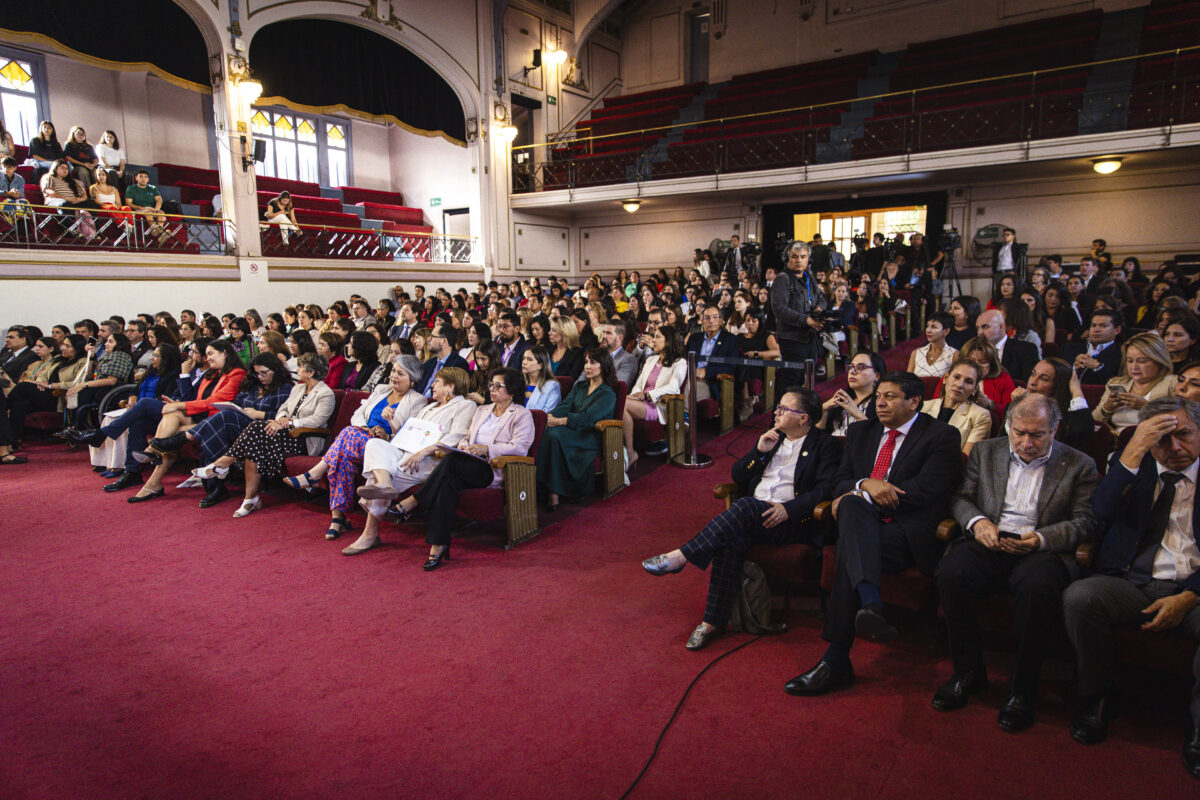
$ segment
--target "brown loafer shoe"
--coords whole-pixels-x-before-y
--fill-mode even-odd
[[[358,488],[357,494],[364,499],[379,500],[389,500],[397,497],[399,493],[391,484],[382,485],[371,483]]]
[[[694,651],[702,649],[714,640],[725,634],[725,630],[718,628],[706,628],[703,622],[694,629],[685,644],[686,649]]]

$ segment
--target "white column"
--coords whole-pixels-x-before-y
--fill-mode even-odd
[[[247,168],[244,161],[252,158],[252,138],[250,133],[249,108],[243,108],[236,84],[229,80],[229,52],[223,53],[224,78],[216,81],[213,89],[217,142],[218,166],[222,204],[222,215],[233,223],[233,230],[229,232],[230,241],[241,265],[243,281],[266,282],[266,269],[261,257],[261,241],[258,226],[260,215],[257,202],[255,177],[252,164]]]

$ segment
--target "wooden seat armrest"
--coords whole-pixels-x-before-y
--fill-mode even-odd
[[[289,435],[294,438],[305,436],[323,436],[328,437],[331,433],[330,429],[324,428],[295,428],[289,430]]]
[[[615,420],[609,419],[607,420],[602,420],[596,423],[595,428],[598,431],[603,431],[609,428],[621,428],[624,423],[620,420]]]
[[[1078,564],[1085,567],[1091,567],[1094,561],[1098,545],[1094,542],[1086,542],[1078,545],[1075,552],[1075,559]]]
[[[719,499],[726,499],[736,494],[738,490],[737,484],[733,483],[722,483],[715,486],[713,492],[714,498]]]
[[[684,395],[680,394],[665,394],[660,396],[657,402],[665,404],[673,400],[677,399],[681,401],[685,400]]]
[[[735,377],[731,374],[721,373],[717,375],[717,381],[728,381],[733,382]]]
[[[535,463],[535,458],[528,456],[517,456],[505,456],[496,458],[492,460],[491,465],[497,469],[503,469],[510,464],[529,464],[531,465]]]
[[[942,542],[948,542],[960,535],[962,532],[960,527],[956,520],[952,519],[945,519],[937,526],[936,533],[936,538]]]
[[[818,521],[823,522],[828,521],[832,519],[832,501],[824,501],[817,504],[813,512],[813,518]]]

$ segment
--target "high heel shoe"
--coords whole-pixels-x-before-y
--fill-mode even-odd
[[[439,554],[430,554],[422,567],[424,571],[431,571],[440,567],[442,563],[449,560],[449,552],[450,548],[447,544]]]
[[[257,497],[244,500],[240,507],[231,515],[235,518],[239,518],[244,517],[257,510],[261,507],[261,500]]]

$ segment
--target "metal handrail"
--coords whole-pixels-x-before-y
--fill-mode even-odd
[[[601,141],[607,139],[686,128],[695,128],[751,119],[766,119],[774,116],[846,105],[850,103],[911,96],[915,97],[919,93],[976,85],[1019,78],[1034,78],[1052,73],[1083,69],[1101,65],[1133,61],[1200,51],[1200,44],[1186,47],[1042,69],[933,85],[911,89],[857,97],[761,112],[659,126],[585,137],[514,146],[512,151],[559,146],[565,141],[580,143]]]

